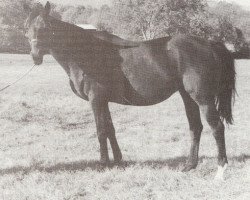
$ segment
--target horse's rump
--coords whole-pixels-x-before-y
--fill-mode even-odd
[[[235,91],[235,71],[233,58],[231,54],[222,43],[218,42],[207,41],[193,36],[180,35],[172,39],[169,44],[169,50],[174,52],[175,61],[178,65],[178,69],[184,88],[197,103],[202,104],[207,104],[213,101],[217,104],[217,109],[222,119],[225,119],[227,123],[232,123],[232,101]]]

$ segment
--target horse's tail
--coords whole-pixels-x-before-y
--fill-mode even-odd
[[[249,59],[250,58],[249,51],[248,53],[249,49],[247,47],[245,50],[235,51],[237,52],[232,52],[232,55],[233,59]]]
[[[236,51],[231,53],[234,60],[235,59],[249,59],[250,57],[250,50],[248,44],[244,44],[244,46],[242,46],[240,50]]]
[[[250,50],[249,45],[245,38],[243,33],[240,29],[236,28],[235,29],[235,30],[237,37],[235,44],[234,43],[235,49],[237,51],[233,52],[232,53],[232,57],[235,59],[249,59],[250,57]]]
[[[227,124],[232,124],[233,122],[232,108],[235,96],[236,91],[235,86],[235,76],[236,74],[235,69],[234,60],[231,54],[226,50],[223,54],[225,55],[220,55],[221,57],[221,67],[222,67],[221,71],[221,75],[219,85],[219,91],[220,91],[216,96],[216,103],[219,114],[223,121],[225,120]]]

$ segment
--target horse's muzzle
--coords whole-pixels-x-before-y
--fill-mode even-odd
[[[43,62],[43,56],[36,56],[32,55],[33,60],[35,65],[41,65]]]
[[[43,62],[43,54],[41,54],[41,51],[36,52],[38,53],[34,53],[32,52],[30,53],[33,59],[35,65],[41,65]]]

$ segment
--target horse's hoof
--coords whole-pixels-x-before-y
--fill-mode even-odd
[[[122,159],[118,159],[120,160],[114,160],[114,165],[119,166],[123,164]]]
[[[197,166],[197,164],[189,164],[185,165],[185,166],[182,170],[182,172],[187,172],[191,170],[196,168]]]
[[[225,180],[224,177],[224,173],[226,170],[228,165],[226,162],[226,165],[225,163],[223,167],[219,165],[218,168],[217,173],[214,179],[214,180],[219,181],[224,181]]]
[[[121,163],[122,159],[122,154],[121,154],[114,156],[114,162],[117,166],[118,165]]]
[[[100,163],[102,167],[106,167],[110,166],[110,160],[108,159],[102,159],[101,158]]]

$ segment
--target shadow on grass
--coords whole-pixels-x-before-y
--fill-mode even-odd
[[[158,160],[136,161],[122,161],[119,165],[111,164],[107,167],[102,166],[99,161],[89,160],[91,161],[86,161],[86,160],[74,162],[66,163],[59,163],[55,165],[51,166],[44,166],[41,164],[33,164],[33,165],[29,167],[21,166],[16,166],[9,168],[4,169],[0,169],[0,175],[3,175],[19,173],[28,174],[35,171],[45,172],[50,173],[62,171],[81,171],[88,170],[88,169],[100,172],[104,171],[106,169],[111,169],[115,167],[123,169],[133,166],[146,167],[144,166],[149,167],[157,169],[159,169],[163,168],[167,166],[171,169],[175,170],[178,169],[186,163],[187,157],[181,156],[183,157],[179,157],[163,160]],[[242,155],[234,157],[229,158],[229,160],[231,160],[239,162],[245,162],[245,161],[250,159],[250,155],[248,155],[242,154]],[[209,157],[203,156],[198,160],[201,161],[204,159],[214,159],[214,157]]]

